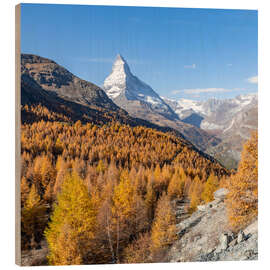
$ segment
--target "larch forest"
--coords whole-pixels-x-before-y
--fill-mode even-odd
[[[174,203],[177,200],[187,200],[186,210],[190,214],[196,211],[197,205],[205,204],[213,200],[213,193],[222,186],[229,189],[226,203],[229,210],[228,219],[233,230],[238,231],[251,221],[257,214],[257,202],[258,190],[257,186],[258,168],[257,133],[253,134],[250,140],[245,144],[237,171],[224,168],[219,162],[199,151],[183,139],[170,132],[165,132],[143,126],[132,126],[113,120],[100,124],[84,121],[73,121],[67,114],[51,111],[45,105],[22,105],[21,142],[21,243],[22,253],[39,248],[42,242],[46,242],[48,246],[48,253],[45,260],[41,264],[59,265],[82,264],[161,262],[166,261],[166,253],[177,237]]]

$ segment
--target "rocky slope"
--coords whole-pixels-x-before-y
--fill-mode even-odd
[[[213,98],[205,101],[196,101],[184,99],[175,100],[163,98],[174,110],[182,121],[198,127],[213,134],[220,139],[220,143],[215,146],[210,146],[206,151],[217,158],[226,166],[232,168],[236,168],[239,160],[243,142],[247,140],[250,136],[250,133],[258,128],[258,99],[257,94],[250,94],[246,95],[241,95],[233,99],[224,99],[222,100]]]
[[[219,139],[203,130],[188,123],[184,123],[166,102],[148,85],[132,74],[126,60],[122,56],[118,55],[113,65],[111,74],[105,79],[103,88],[109,97],[120,107],[127,111],[131,116],[144,119],[158,125],[170,127],[182,133],[186,139],[190,140],[195,146],[202,150],[212,147],[220,143]]]
[[[103,108],[112,111],[120,111],[121,109],[109,99],[102,89],[95,85],[90,82],[81,79],[77,77],[64,68],[53,61],[49,59],[34,55],[26,54],[21,54],[21,74],[27,74],[33,79],[45,90],[50,91],[54,93],[59,97],[74,102],[84,105],[95,107]]]
[[[210,154],[214,156],[224,164],[227,164],[227,167],[236,168],[241,156],[242,147],[244,142],[249,139],[251,132],[257,130],[258,126],[258,104],[249,104],[251,105],[244,108],[244,109],[237,113],[235,115],[232,119],[230,124],[219,136],[222,141],[218,146],[208,148],[207,151]]]
[[[171,262],[201,261],[236,260],[254,260],[258,259],[258,225],[256,220],[245,229],[237,234],[231,232],[227,223],[227,218],[226,207],[224,201],[227,192],[225,189],[221,189],[215,192],[215,200],[205,205],[198,206],[198,210],[189,217],[177,224],[178,232],[178,239],[171,248],[168,255]]]

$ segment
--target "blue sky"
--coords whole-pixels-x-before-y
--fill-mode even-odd
[[[22,4],[21,29],[21,52],[26,53],[32,53],[52,59],[79,77],[102,86],[104,79],[111,73],[111,67],[115,57],[119,53],[126,59],[133,73],[149,85],[160,95],[173,98],[185,98],[203,100],[211,97],[222,98],[229,98],[242,94],[257,92],[257,61],[258,53],[257,38],[258,34],[257,11],[247,10],[184,9],[176,8],[126,7],[98,6],[52,5]]]

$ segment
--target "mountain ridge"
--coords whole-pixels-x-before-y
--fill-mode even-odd
[[[181,98],[180,100],[163,97],[165,102],[169,103],[175,112],[181,120],[183,120],[192,114],[198,114],[205,119],[199,127],[206,130],[211,129],[219,129],[218,124],[214,123],[217,119],[219,113],[223,113],[222,118],[218,119],[219,120],[227,121],[228,119],[231,120],[231,115],[237,113],[247,106],[257,101],[257,93],[253,93],[249,94],[238,95],[237,97],[228,99],[223,99],[211,98],[204,101],[199,101]],[[226,113],[231,113],[228,116],[223,114],[226,109]],[[213,120],[209,123],[204,123],[204,122]],[[219,128],[223,128],[222,124]],[[191,121],[190,124],[194,124]]]
[[[27,74],[35,80],[45,90],[54,92],[60,97],[86,105],[96,106],[101,107],[115,111],[121,110],[118,106],[111,101],[106,94],[101,88],[96,85],[92,83],[79,78],[60,65],[59,65],[54,61],[37,55],[25,54],[21,54],[21,74]]]

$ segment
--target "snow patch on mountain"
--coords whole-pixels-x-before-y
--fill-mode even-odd
[[[179,111],[182,109],[183,110],[192,109],[193,111],[198,113],[203,112],[203,103],[198,101],[191,100],[182,98],[183,99],[178,100],[178,106],[182,108],[180,109],[179,107]]]
[[[125,96],[126,100],[138,100],[146,103],[153,108],[157,108],[164,111],[171,110],[170,108],[159,96],[151,87],[142,81],[132,74],[128,65],[125,59],[121,55],[117,55],[116,59],[113,65],[111,74],[105,79],[104,83],[103,88],[109,97],[113,100],[121,96]]]
[[[218,130],[223,128],[224,127],[223,125],[219,125],[214,123],[209,122],[204,120],[201,124],[201,126],[200,127],[205,130]]]

